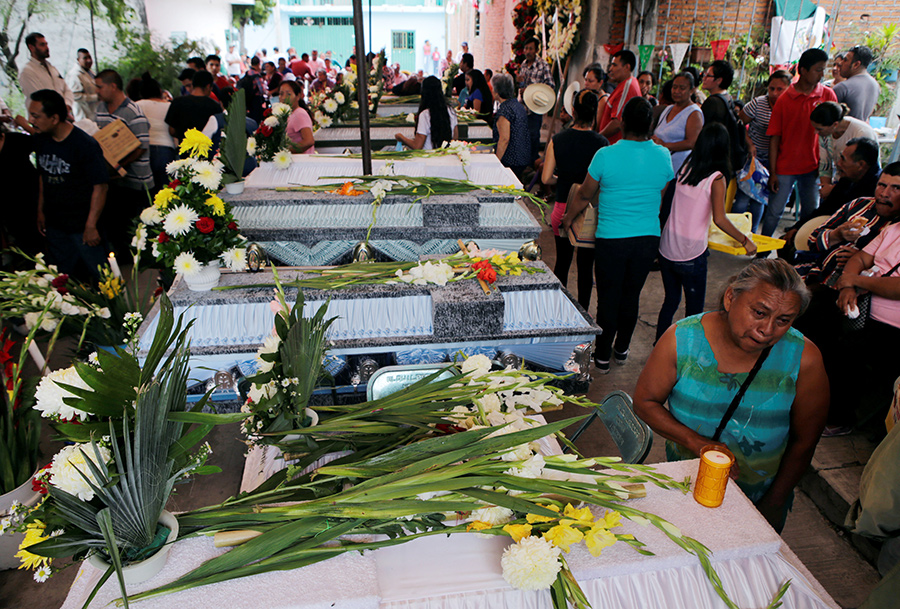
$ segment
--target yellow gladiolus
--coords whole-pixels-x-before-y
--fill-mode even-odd
[[[598,519],[597,522],[598,524],[602,523],[605,528],[610,529],[621,525],[621,515],[619,512],[610,510],[606,513],[602,519]]]
[[[588,506],[580,509],[574,508],[571,504],[567,504],[562,514],[572,520],[563,519],[559,522],[564,525],[579,524],[589,526],[593,525],[594,519],[593,514]]]
[[[553,517],[549,517],[541,515],[533,514],[527,514],[526,517],[527,522],[531,524],[543,522],[551,522],[557,519]],[[559,508],[551,503],[547,505],[541,505],[544,507],[552,511],[559,512]]]
[[[212,194],[206,201],[206,205],[213,208],[213,214],[219,216],[225,216],[225,206],[223,201],[216,194]]]
[[[599,556],[604,548],[614,545],[616,542],[616,537],[607,529],[602,525],[600,519],[585,535],[585,544],[592,555],[596,557]]]
[[[584,534],[579,530],[563,524],[558,524],[543,534],[543,538],[549,541],[555,546],[568,553],[571,545],[579,542],[584,538]]]
[[[530,536],[533,527],[529,524],[508,524],[503,527],[503,531],[507,533],[512,538],[514,542],[518,543],[523,538]]]
[[[42,566],[50,566],[51,558],[31,553],[26,549],[29,547],[43,541],[49,537],[44,536],[45,528],[45,524],[38,520],[28,524],[23,541],[19,544],[19,551],[14,555],[21,560],[21,565],[17,568],[22,569],[26,568],[34,570]]]
[[[466,532],[475,531],[480,531],[485,529],[489,529],[493,526],[487,522],[479,521],[473,521],[467,525]]]
[[[180,154],[189,153],[191,157],[203,157],[207,156],[212,146],[212,140],[197,129],[191,129],[185,132],[185,135],[180,144],[179,149]]]

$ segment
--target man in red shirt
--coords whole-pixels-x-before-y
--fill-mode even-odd
[[[613,55],[608,71],[608,79],[619,84],[607,100],[598,127],[600,134],[606,137],[610,144],[614,144],[622,138],[622,113],[626,103],[632,98],[642,96],[638,81],[632,74],[637,61],[633,52],[626,50],[620,50]]]
[[[298,80],[311,80],[313,76],[312,70],[309,64],[309,56],[307,53],[303,53],[300,59],[295,59],[290,62],[291,71]]]
[[[828,58],[827,53],[820,49],[809,49],[802,54],[798,62],[799,80],[790,86],[778,99],[773,109],[767,132],[770,137],[770,150],[769,155],[771,172],[769,182],[770,197],[762,221],[762,235],[773,236],[792,190],[796,184],[802,216],[812,212],[818,205],[817,171],[819,160],[818,136],[810,120],[810,113],[818,104],[828,101],[837,101],[835,93],[821,84]]]

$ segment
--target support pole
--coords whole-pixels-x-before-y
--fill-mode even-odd
[[[746,42],[745,46],[749,49],[752,33],[752,29],[755,17],[756,8],[757,4],[757,0],[754,0],[748,27]],[[742,59],[741,70],[738,92],[741,93],[743,89],[744,80],[746,75],[745,68],[747,53],[745,52]],[[754,77],[758,74],[758,68],[757,71]]]
[[[369,70],[366,59],[365,42],[362,6],[362,0],[352,0],[354,26],[356,39],[355,46],[357,61],[357,96],[359,107],[360,136],[362,149],[363,175],[372,175],[372,156],[369,125],[368,92],[368,74]]]
[[[690,66],[690,56],[693,46],[693,38],[695,30],[699,0],[695,0],[695,4],[694,11],[691,28],[690,40],[688,49],[687,53],[688,59],[688,63]]]
[[[793,49],[795,45],[797,34],[797,26],[795,25],[790,47],[789,48],[789,52],[787,56],[788,63],[792,63],[790,59],[792,55]],[[795,23],[799,23],[800,19],[800,15],[802,14],[803,1],[801,0],[799,4],[797,16]],[[799,76],[799,67],[797,73]]]
[[[672,0],[668,0],[667,5],[667,9],[662,47],[663,55],[665,54],[665,50],[667,46],[667,39]],[[665,62],[664,58],[660,58],[660,65],[659,74],[657,80],[657,94],[662,84],[662,75]],[[677,69],[673,68],[673,73]]]

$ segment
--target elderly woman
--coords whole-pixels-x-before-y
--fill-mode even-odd
[[[526,107],[517,100],[512,77],[508,74],[495,74],[491,80],[491,87],[494,93],[494,98],[499,104],[494,119],[493,138],[496,143],[496,155],[504,166],[509,167],[521,180],[524,169],[531,163],[531,144],[528,131],[528,119]]]
[[[416,150],[429,150],[442,147],[444,143],[458,138],[457,118],[455,113],[447,104],[441,81],[436,76],[430,76],[423,79],[419,109],[416,118],[416,132],[412,139],[399,132],[395,134],[395,139],[410,148]]]
[[[706,445],[726,446],[735,456],[736,464],[732,474],[743,491],[776,530],[781,530],[792,501],[794,487],[808,467],[828,414],[829,386],[821,356],[814,344],[790,326],[809,303],[810,295],[802,279],[789,264],[780,259],[759,260],[742,270],[726,287],[719,310],[685,318],[667,330],[651,354],[636,386],[634,401],[636,413],[667,441],[666,450],[669,460],[696,458]]]
[[[659,214],[663,192],[674,175],[669,151],[649,140],[653,108],[644,98],[634,97],[626,103],[622,114],[624,137],[615,144],[601,148],[594,154],[584,180],[562,219],[562,227],[567,231],[576,217],[584,210],[594,196],[598,194],[597,225],[595,236],[595,268],[598,299],[597,323],[603,330],[596,343],[594,361],[599,374],[609,374],[612,350],[618,365],[625,365],[628,355],[630,342],[637,322],[641,291],[658,252],[660,232]]]
[[[292,112],[288,118],[286,132],[289,147],[292,153],[315,154],[312,119],[308,108],[303,98],[303,86],[297,81],[286,81],[281,84],[279,91],[282,102],[291,106]]]

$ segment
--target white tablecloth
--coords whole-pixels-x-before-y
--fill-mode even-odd
[[[373,158],[372,165],[373,173],[377,174],[388,162],[394,162],[394,174],[415,177],[437,177],[472,181],[476,184],[523,187],[512,171],[502,165],[495,154],[472,154],[468,165],[464,169],[459,159],[454,155],[391,161]],[[270,188],[295,185],[313,185],[337,182],[333,180],[318,180],[324,176],[362,176],[362,159],[345,157],[295,154],[291,167],[284,170],[276,169],[273,163],[263,163],[250,174],[245,181],[248,188]]]
[[[525,609],[550,606],[549,593],[516,590],[507,585],[501,575],[500,556],[508,540],[498,537],[483,539],[470,534],[450,537],[436,536],[361,555],[354,553],[295,571],[266,574],[152,599],[135,606],[144,609],[177,607],[256,608],[382,607],[388,609]],[[713,552],[713,563],[731,597],[741,608],[754,609],[766,606],[782,583],[790,578],[793,584],[783,600],[785,609],[818,609],[838,607],[748,501],[735,484],[730,484],[722,507],[712,510],[696,504],[691,495],[648,486],[648,496],[628,504],[671,520],[685,534],[701,541]],[[633,532],[656,556],[641,556],[623,543],[604,550],[599,558],[592,557],[582,544],[574,547],[566,559],[594,608],[637,609],[700,609],[725,607],[711,587],[696,558],[685,553],[654,527],[627,523],[615,532]],[[165,583],[221,551],[212,547],[212,540],[204,538],[176,543],[164,572],[134,590],[145,590]],[[99,573],[83,564],[63,609],[79,608]],[[657,469],[678,479],[696,475],[698,460],[657,465]],[[109,580],[91,606],[100,607],[116,596],[117,583]]]

